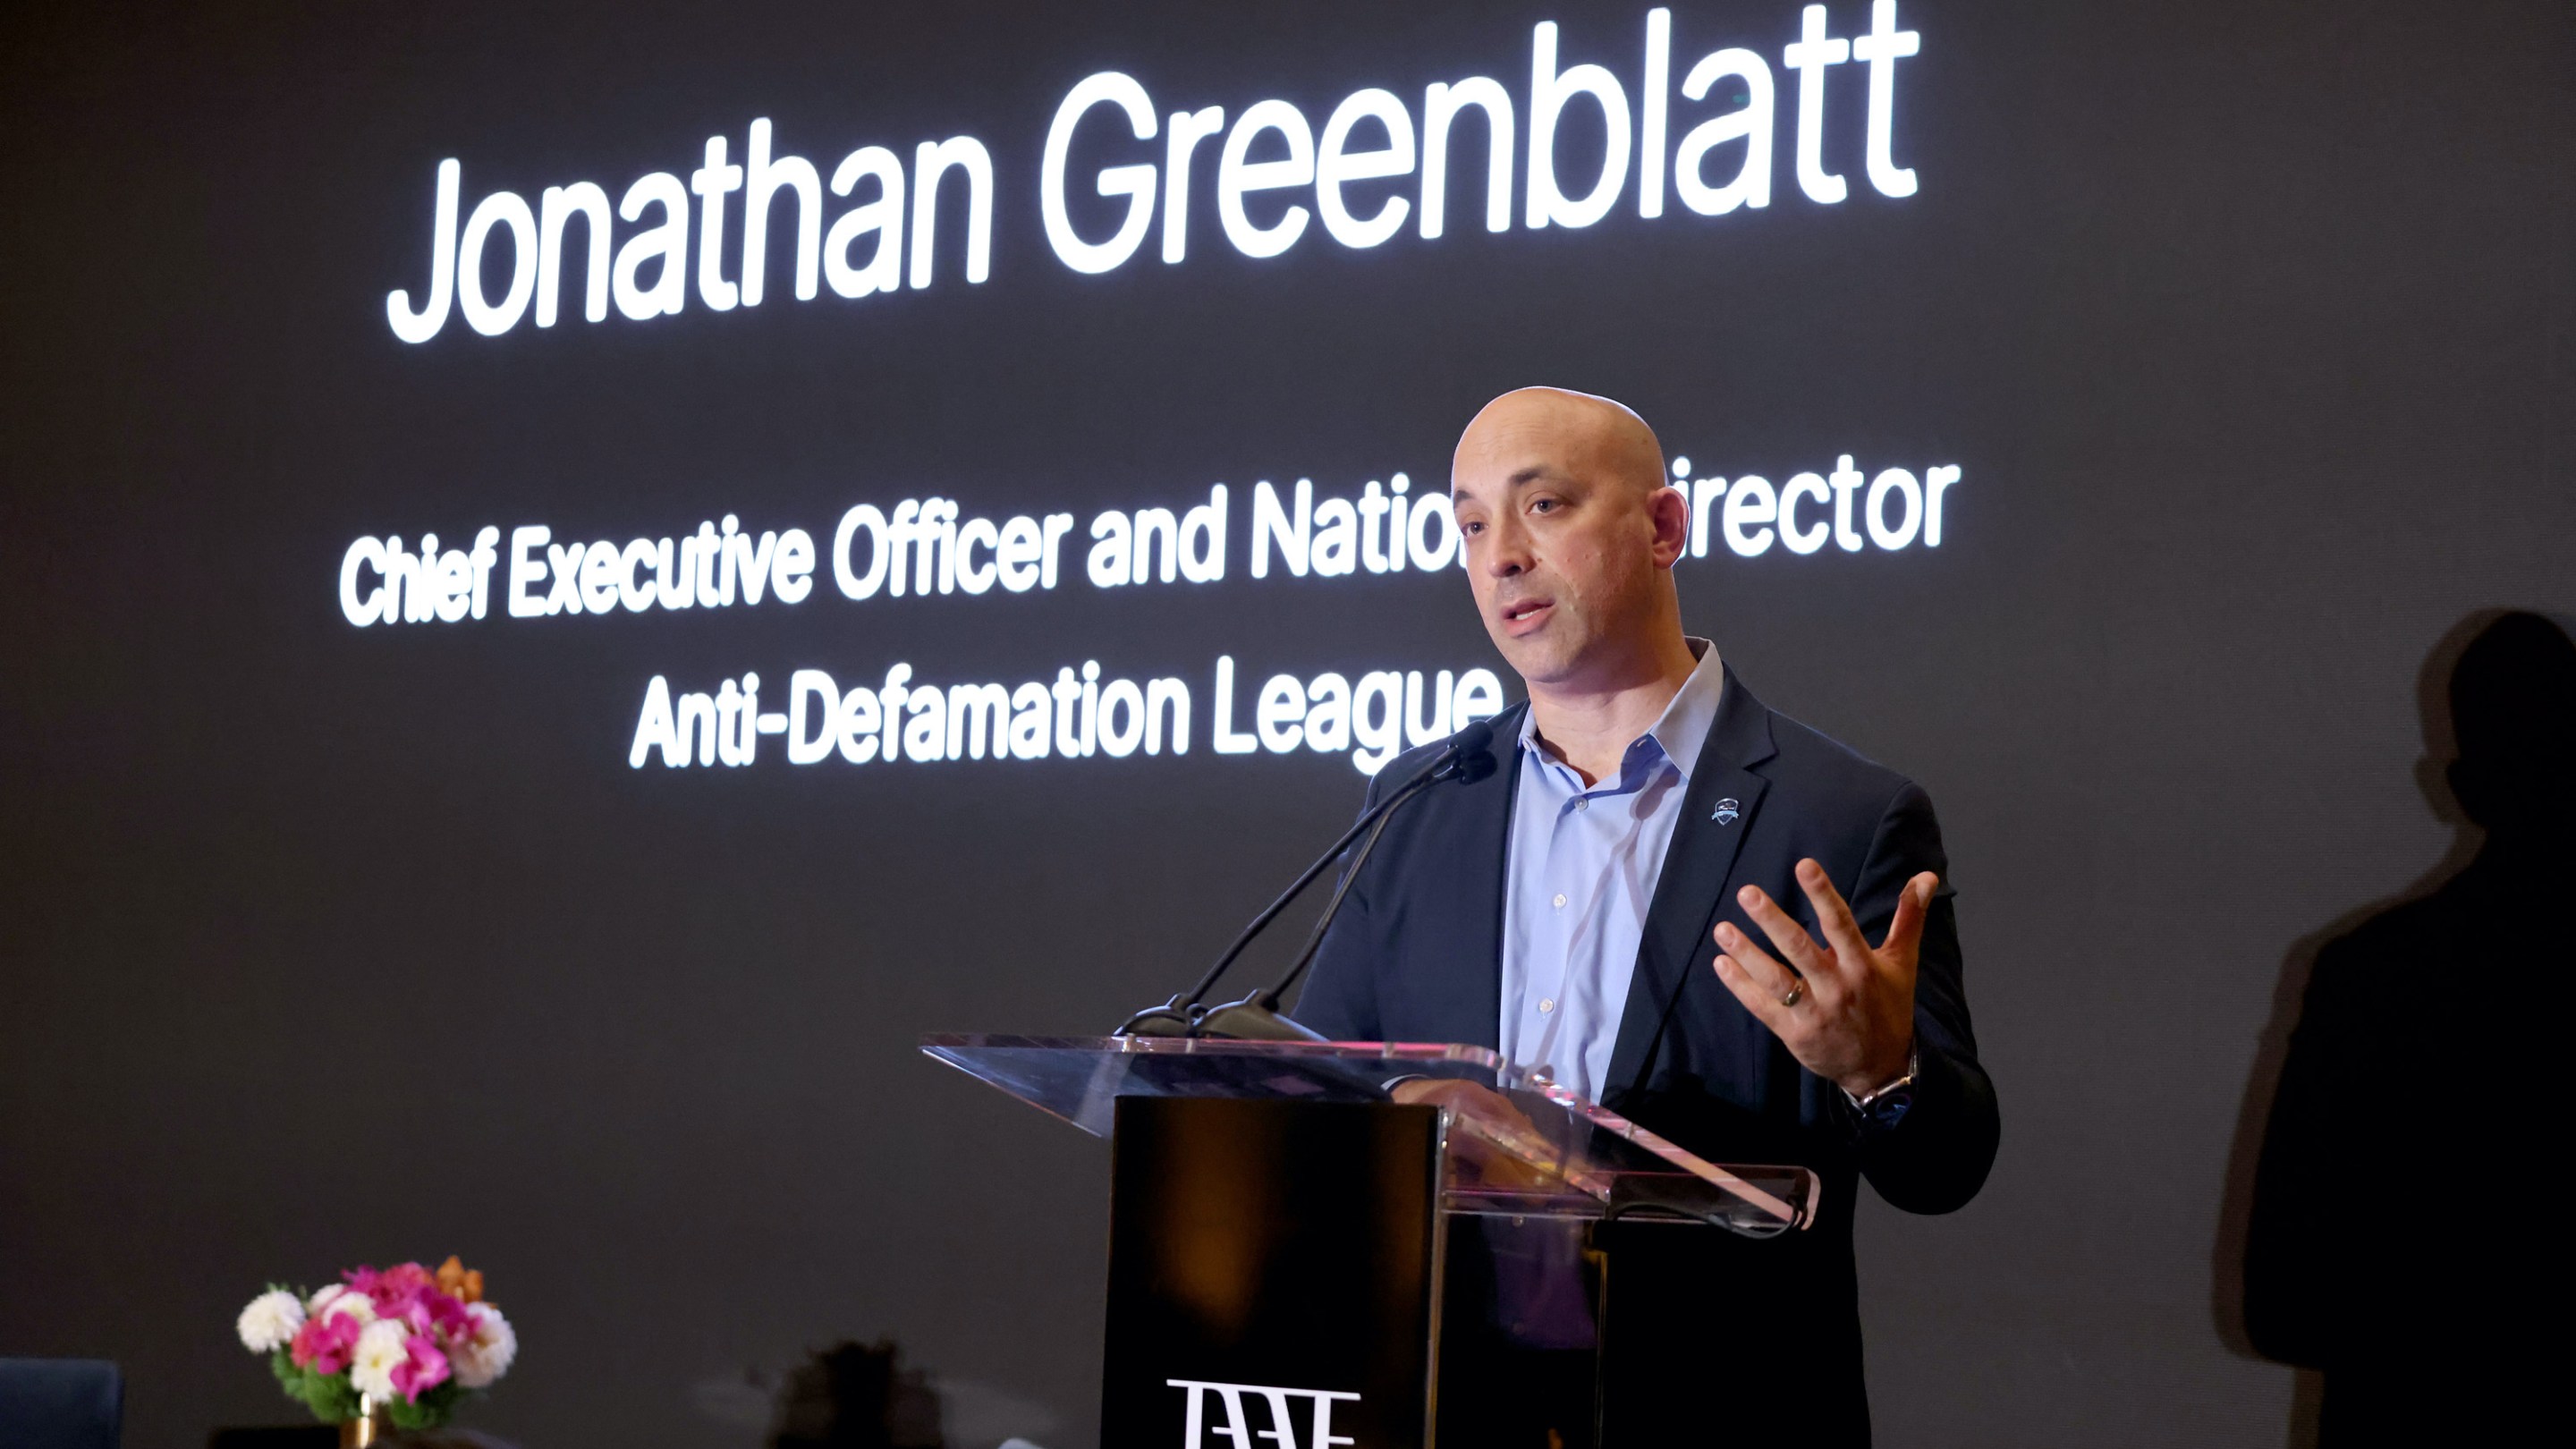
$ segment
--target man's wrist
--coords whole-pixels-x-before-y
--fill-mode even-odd
[[[1894,1126],[1912,1105],[1913,1089],[1919,1070],[1919,1047],[1910,1044],[1902,1073],[1863,1092],[1855,1092],[1848,1085],[1840,1088],[1848,1104],[1864,1123],[1885,1126]]]
[[[1911,1039],[1894,1069],[1883,1068],[1875,1072],[1837,1079],[1836,1085],[1845,1096],[1856,1103],[1864,1102],[1912,1077],[1917,1069],[1916,1045]]]

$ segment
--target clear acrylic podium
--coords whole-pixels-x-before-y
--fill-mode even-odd
[[[1818,1180],[1807,1168],[1713,1164],[1476,1046],[1265,1042],[1165,1037],[1055,1038],[966,1035],[925,1037],[924,1052],[1113,1143],[1110,1273],[1101,1444],[1240,1449],[1629,1448],[1661,1437],[1646,1403],[1668,1401],[1620,1373],[1623,1242],[1636,1234],[1715,1233],[1756,1240],[1800,1232],[1816,1215]]]

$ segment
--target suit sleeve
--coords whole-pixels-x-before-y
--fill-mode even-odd
[[[1882,1198],[1900,1209],[1920,1213],[1946,1213],[1965,1205],[1982,1188],[1997,1150],[2000,1128],[1997,1093],[1977,1054],[1964,983],[1954,897],[1938,827],[1928,796],[1910,781],[1897,792],[1882,818],[1850,903],[1866,938],[1879,941],[1891,923],[1902,888],[1918,872],[1930,870],[1942,877],[1921,939],[1915,1000],[1917,1067],[1913,1104],[1896,1124],[1883,1126],[1853,1119],[1862,1170]]]
[[[1294,1012],[1295,1021],[1335,1041],[1372,1041],[1384,1039],[1377,1008],[1375,932],[1365,880],[1354,881],[1318,952]],[[1371,780],[1364,797],[1362,813],[1376,805],[1379,785],[1389,773],[1383,770]]]

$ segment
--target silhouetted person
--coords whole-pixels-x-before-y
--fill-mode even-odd
[[[2447,769],[2448,791],[2485,840],[2470,864],[2431,895],[2384,911],[2320,950],[2283,1069],[2257,1169],[2245,1264],[2245,1327],[2264,1355],[2324,1371],[2320,1446],[2497,1442],[2494,1427],[2547,1421],[2541,1359],[2563,1331],[2558,1287],[2565,1200],[2550,1168],[2568,1134],[2565,1059],[2557,1051],[2567,971],[2576,963],[2576,900],[2567,892],[2576,858],[2576,642],[2537,614],[2507,613],[2481,629],[2459,656],[2446,697],[2457,758]]]

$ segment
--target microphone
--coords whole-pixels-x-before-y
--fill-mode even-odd
[[[1311,930],[1297,959],[1279,981],[1264,991],[1208,1009],[1200,1019],[1200,1034],[1255,1039],[1282,1039],[1263,1030],[1274,1022],[1305,1039],[1316,1039],[1315,1034],[1277,1015],[1284,996],[1311,965],[1348,893],[1390,823],[1395,807],[1436,782],[1435,772],[1427,772],[1401,788],[1378,817]],[[1489,746],[1461,752],[1449,776],[1466,785],[1493,774],[1498,764]],[[1490,745],[1491,728],[1480,722],[1486,745]]]
[[[1459,730],[1424,769],[1367,810],[1270,905],[1250,922],[1191,991],[1131,1016],[1113,1036],[1213,1036],[1260,1040],[1323,1040],[1318,1034],[1278,1014],[1279,999],[1310,964],[1359,871],[1396,810],[1437,783],[1453,778],[1467,784],[1491,775],[1497,767],[1491,747],[1495,730],[1488,720],[1476,720]],[[1365,832],[1368,838],[1315,924],[1295,964],[1281,981],[1267,990],[1209,1009],[1199,1005],[1252,941]]]

